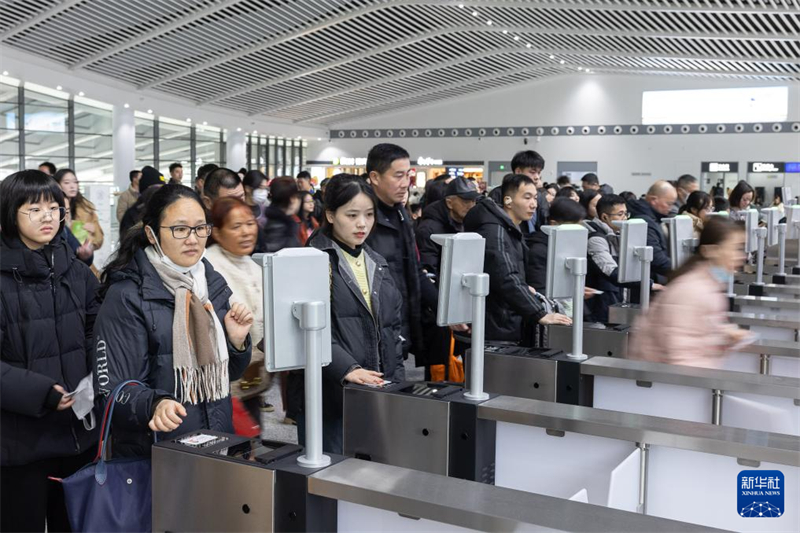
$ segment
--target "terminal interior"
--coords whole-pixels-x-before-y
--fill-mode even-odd
[[[2,233],[2,402],[2,531],[559,531],[582,532],[695,531],[798,532],[800,522],[800,0],[135,0],[5,0],[0,7],[0,197]],[[35,247],[25,230],[60,216],[62,227]],[[76,272],[85,272],[86,303],[75,303]],[[52,344],[57,365],[41,362],[40,339]],[[36,256],[46,266],[40,277],[25,278]],[[44,252],[65,249],[66,268]],[[78,342],[80,365],[64,355]],[[248,219],[231,228],[233,212]]]

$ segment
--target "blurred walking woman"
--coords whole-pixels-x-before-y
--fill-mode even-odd
[[[725,294],[728,277],[744,263],[744,231],[742,225],[724,217],[711,217],[705,223],[700,239],[700,245],[697,254],[691,258],[674,274],[673,278],[646,313],[636,321],[629,351],[630,357],[658,362],[705,367],[716,367],[730,348],[747,337],[748,333],[727,321],[728,300]]]
[[[70,169],[61,169],[55,174],[54,178],[59,184],[69,204],[66,221],[69,228],[83,246],[89,242],[93,250],[101,249],[104,239],[104,235],[95,206],[79,192],[77,175]]]
[[[145,207],[141,226],[135,226],[126,234],[114,259],[105,270],[102,290],[104,298],[95,329],[96,377],[100,393],[106,395],[122,380],[137,379],[146,385],[125,388],[130,398],[116,406],[114,413],[114,451],[119,455],[147,455],[152,441],[147,429],[163,433],[159,438],[168,439],[197,429],[210,429],[233,433],[230,381],[238,379],[247,367],[251,356],[250,328],[253,321],[252,313],[241,303],[229,305],[231,290],[222,276],[203,258],[211,227],[200,199],[194,191],[181,185],[165,185],[154,194]]]
[[[96,299],[97,280],[86,265],[77,259],[65,240],[62,232],[66,214],[64,194],[52,178],[37,170],[26,170],[10,175],[0,185],[0,207],[2,234],[0,245],[0,336],[1,376],[0,389],[2,448],[0,476],[0,531],[46,531],[66,531],[70,530],[60,484],[47,480],[48,476],[65,478],[92,460],[98,432],[79,420],[72,408],[76,398],[66,398],[65,394],[76,389],[82,379],[92,371],[90,340],[98,305]]]
[[[311,237],[307,245],[326,252],[330,256],[332,341],[332,363],[323,369],[323,449],[331,453],[342,453],[343,385],[347,382],[363,385],[381,385],[384,379],[402,380],[404,376],[401,324],[402,301],[384,258],[364,244],[375,222],[376,197],[365,181],[354,175],[340,174],[331,179],[325,191],[325,221],[323,227]],[[298,419],[298,427],[302,443],[304,426]],[[302,387],[302,378],[291,381],[292,385]]]

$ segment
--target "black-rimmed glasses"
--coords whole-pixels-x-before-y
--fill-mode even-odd
[[[194,227],[186,225],[165,226],[161,226],[161,228],[170,229],[173,237],[180,240],[187,239],[193,231],[198,238],[208,238],[211,234],[213,224],[208,223],[206,224],[202,224]]]

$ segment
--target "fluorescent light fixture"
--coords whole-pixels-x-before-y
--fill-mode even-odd
[[[787,86],[770,87],[724,88],[689,90],[644,91],[642,98],[642,124],[672,124],[676,123],[689,124],[716,123],[782,122],[787,120],[789,92]]]

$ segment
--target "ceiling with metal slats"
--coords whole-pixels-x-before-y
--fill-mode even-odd
[[[138,89],[151,89],[207,106],[308,124],[334,124],[569,74],[605,74],[702,77],[777,82],[800,82],[800,0],[135,0],[0,0],[0,43],[57,62],[75,71],[83,70],[124,82]]]

